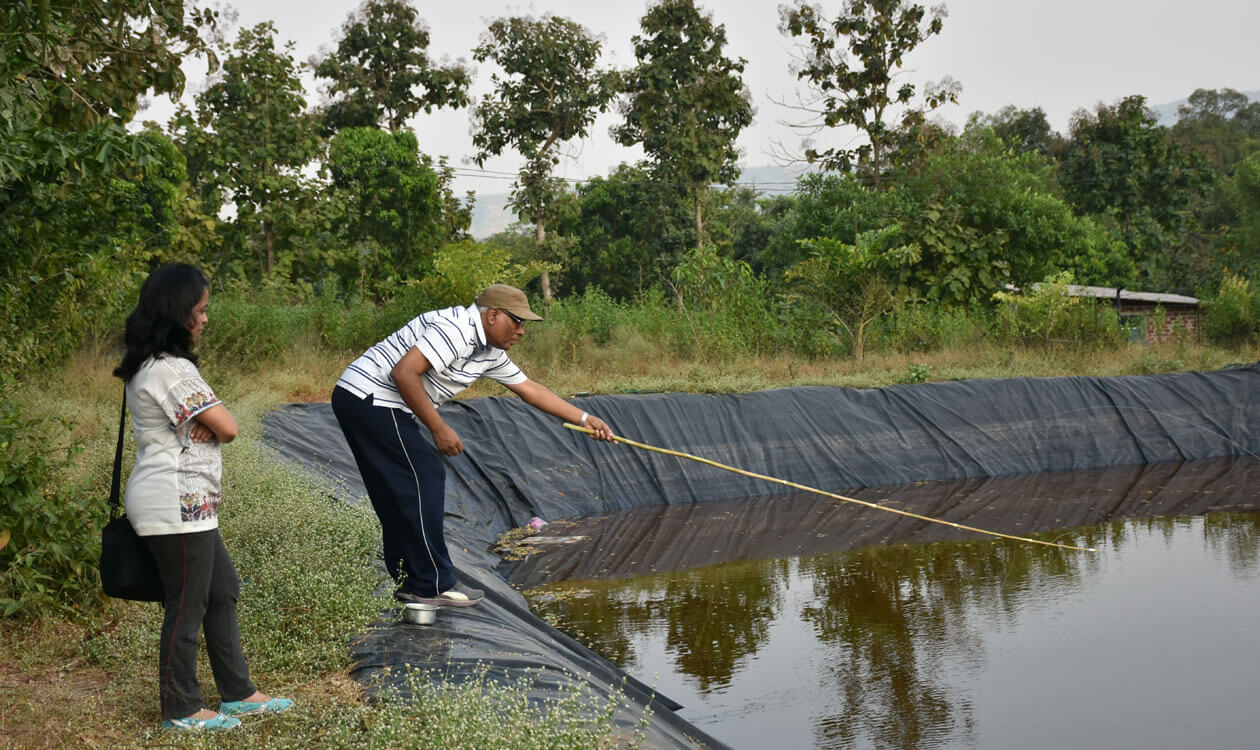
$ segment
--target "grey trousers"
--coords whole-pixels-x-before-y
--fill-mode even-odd
[[[215,683],[222,701],[239,701],[256,692],[242,653],[237,620],[237,601],[239,594],[239,579],[218,530],[214,529],[197,533],[148,536],[143,537],[157,562],[164,589],[164,615],[159,656],[159,688],[163,718],[170,719],[187,717],[205,707],[196,672],[199,648],[199,634],[204,629],[208,655]]]

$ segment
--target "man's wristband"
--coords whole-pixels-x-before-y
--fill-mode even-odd
[[[578,421],[578,425],[584,427],[590,415],[587,412],[583,411],[579,420]]]

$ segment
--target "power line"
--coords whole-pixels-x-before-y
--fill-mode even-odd
[[[580,178],[562,177],[553,178],[577,187],[599,181],[614,181],[620,184],[634,186],[675,187],[687,187],[690,183],[652,178],[638,179],[614,179],[612,175]],[[954,180],[948,186],[951,191],[963,193],[993,190],[1024,190],[1050,187],[1028,183],[994,182],[969,182]],[[755,189],[761,192],[783,195],[799,192],[800,180],[737,180],[730,187]],[[521,176],[517,173],[466,167],[450,168],[450,173],[459,177],[516,182]],[[1083,186],[1111,181],[1098,178],[1084,178],[1073,180],[1065,180],[1056,176],[1052,183],[1061,187]],[[914,192],[925,194],[934,192],[946,185],[915,187]],[[815,174],[842,176],[842,173],[806,172],[800,177]],[[908,185],[894,185],[894,190],[907,191],[912,190]],[[713,187],[720,189],[727,186],[721,183],[713,183]]]

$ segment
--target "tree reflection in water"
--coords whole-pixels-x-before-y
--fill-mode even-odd
[[[696,569],[616,580],[578,581],[549,585],[529,592],[536,611],[631,673],[643,666],[637,649],[655,638],[674,669],[703,696],[729,691],[773,639],[776,627],[793,619],[813,637],[811,673],[796,676],[811,690],[830,694],[814,700],[810,730],[816,747],[927,748],[976,745],[978,707],[957,675],[987,668],[986,640],[992,633],[1012,630],[1031,608],[1062,601],[1097,584],[1107,565],[1139,541],[1172,537],[1201,527],[1201,547],[1241,582],[1255,578],[1260,560],[1260,515],[1253,512],[1215,512],[1203,518],[1130,518],[1053,534],[1053,540],[1101,549],[1096,555],[1001,540],[959,540],[867,546],[835,553],[722,563]]]
[[[781,597],[788,578],[789,560],[769,560],[718,566],[674,574],[616,581],[584,582],[580,588],[565,586],[539,588],[530,593],[538,613],[623,668],[634,668],[637,663],[630,641],[664,629],[665,646],[671,653],[676,671],[693,677],[702,693],[719,691],[728,686],[743,659],[755,653],[768,636],[769,623],[781,615]]]

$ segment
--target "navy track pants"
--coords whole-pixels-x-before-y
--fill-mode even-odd
[[[381,522],[386,569],[402,591],[424,597],[431,597],[455,587],[456,580],[443,533],[444,514],[445,466],[442,457],[422,432],[422,425],[407,411],[374,405],[371,397],[362,399],[344,388],[335,387],[331,400],[334,413],[356,461],[374,510]]]

